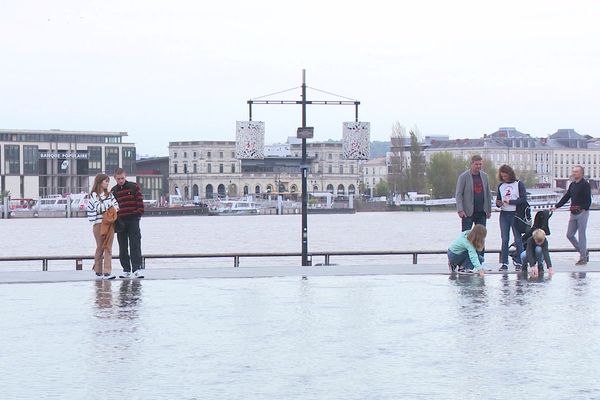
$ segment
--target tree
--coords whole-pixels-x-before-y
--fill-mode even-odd
[[[525,170],[521,171],[516,169],[515,173],[517,177],[518,180],[522,181],[525,185],[526,188],[530,188],[535,187],[538,183],[537,175],[535,171],[531,170]]]
[[[488,176],[489,185],[491,190],[495,192],[497,188],[498,184],[497,175],[497,169],[494,165],[493,162],[483,159],[483,170]]]
[[[407,138],[405,127],[398,122],[396,122],[392,128],[390,150],[388,161],[389,168],[388,171],[388,181],[390,190],[395,194],[402,194],[406,192],[407,178],[407,161],[405,151],[406,138]]]
[[[450,153],[446,152],[438,153],[432,155],[430,161],[427,166],[427,181],[432,193],[433,198],[449,198],[454,197],[455,193],[458,176],[468,168],[468,164],[464,159],[455,157]]]
[[[408,175],[409,177],[409,188],[411,191],[422,192],[425,188],[426,184],[425,179],[425,169],[426,167],[423,153],[421,147],[420,138],[418,132],[418,128],[415,128],[409,132],[410,138],[410,166]]]
[[[375,188],[375,192],[377,196],[387,196],[389,193],[389,187],[388,182],[382,179],[376,184]]]

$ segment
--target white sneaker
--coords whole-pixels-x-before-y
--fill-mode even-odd
[[[142,269],[138,269],[133,273],[133,277],[136,278],[140,279],[144,278],[144,274]]]
[[[101,280],[103,279],[103,275],[100,273],[95,273],[95,279],[97,280]]]
[[[106,273],[103,275],[103,279],[106,280],[112,280],[116,278],[116,276],[114,274],[110,273]]]
[[[119,278],[125,278],[123,279],[131,278],[132,276],[131,272],[124,272],[119,275]]]

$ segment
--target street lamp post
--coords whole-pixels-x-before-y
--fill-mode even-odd
[[[307,145],[306,140],[314,137],[314,129],[311,127],[307,127],[306,108],[307,104],[316,105],[350,105],[355,107],[355,120],[358,121],[358,107],[361,103],[355,100],[347,101],[333,101],[329,100],[323,101],[307,100],[306,89],[305,70],[302,70],[301,100],[248,100],[249,110],[249,121],[252,121],[252,104],[276,104],[280,105],[287,104],[301,105],[302,115],[301,126],[297,131],[297,138],[302,139],[302,159],[300,168],[302,177],[302,266],[310,266],[308,258],[308,225],[307,221],[308,201],[308,172],[309,170],[307,162]]]

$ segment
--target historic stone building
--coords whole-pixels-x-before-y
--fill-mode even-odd
[[[169,194],[181,193],[185,200],[208,199],[219,197],[237,197],[250,194],[260,198],[280,194],[289,199],[298,199],[301,193],[302,183],[300,170],[301,164],[301,144],[289,143],[289,153],[257,160],[236,160],[235,141],[179,141],[169,143],[170,170],[169,175]],[[328,191],[340,197],[358,193],[360,180],[359,161],[343,159],[342,142],[309,142],[307,146],[307,157],[310,168],[307,182],[309,192]]]
[[[497,131],[478,139],[464,139],[432,141],[429,145],[424,148],[425,157],[428,162],[433,154],[441,152],[448,152],[457,157],[468,159],[474,154],[479,154],[486,160],[493,163],[496,168],[503,164],[511,165],[516,171],[532,171],[536,174],[539,186],[566,188],[573,165],[582,165],[586,170],[586,177],[593,180],[599,180],[600,146],[596,140],[588,136],[583,136],[571,129],[561,129],[545,138],[534,138],[513,128],[501,128]]]

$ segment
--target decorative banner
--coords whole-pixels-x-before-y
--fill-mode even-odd
[[[370,122],[343,122],[343,156],[345,159],[368,160],[370,155]]]
[[[236,121],[236,159],[264,159],[264,143],[265,123],[261,121]]]

